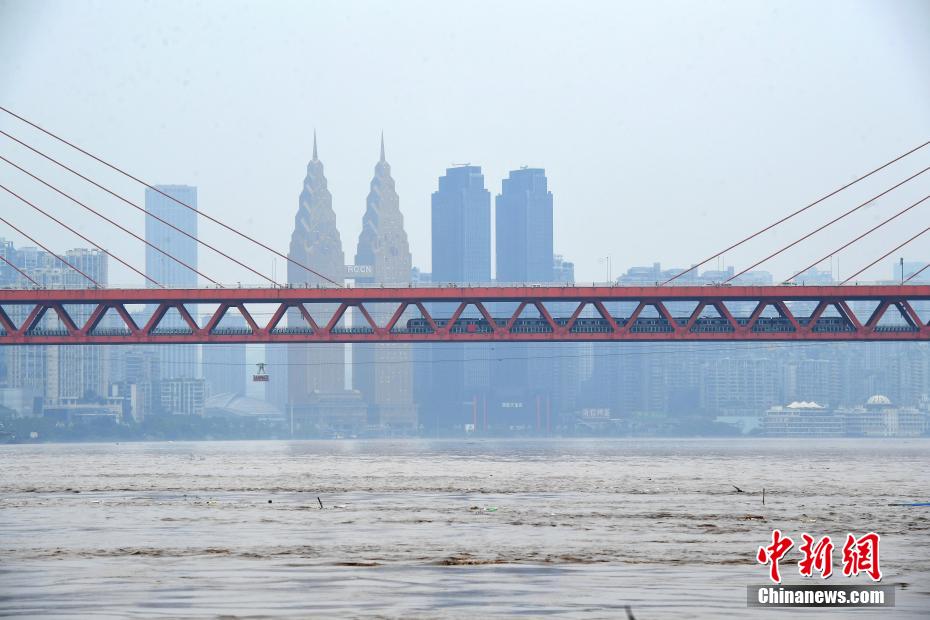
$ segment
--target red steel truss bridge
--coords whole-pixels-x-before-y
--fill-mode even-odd
[[[222,343],[226,342],[385,343],[393,342],[682,341],[915,341],[930,340],[930,285],[909,285],[783,286],[528,286],[494,287],[155,289],[0,290],[0,344],[17,345]],[[230,316],[238,320],[230,327]]]
[[[930,267],[930,262],[906,275],[901,250],[930,231],[920,210],[930,206],[930,195],[922,184],[929,176],[927,139],[797,209],[772,214],[773,221],[652,286],[499,286],[344,288],[342,274],[327,275],[207,213],[33,121],[0,105],[0,117],[15,123],[15,134],[0,128],[0,133],[19,156],[0,153],[0,167],[34,190],[40,185],[58,196],[55,200],[85,218],[84,211],[141,243],[162,260],[217,288],[173,289],[133,264],[137,254],[118,256],[25,195],[25,190],[0,183],[0,223],[51,255],[69,278],[91,288],[47,288],[68,280],[49,280],[14,256],[0,251],[4,281],[13,288],[0,290],[0,345],[126,344],[256,342],[359,343],[369,342],[524,341],[918,341],[930,339],[930,286],[909,283]],[[284,260],[308,282],[328,284],[319,288],[287,287],[236,257],[225,242],[201,239],[109,187],[114,174],[173,204],[172,208],[210,222],[216,232]],[[23,228],[20,213],[39,214],[146,280],[148,289],[106,288],[106,277],[51,251],[32,227]],[[128,228],[123,214],[135,211],[171,230],[172,238],[185,238],[222,258],[227,268],[246,271],[270,283],[270,288],[223,288],[218,279],[200,271],[195,262],[172,254],[170,244],[159,245]],[[895,221],[907,223],[908,238],[889,240],[887,250],[833,286],[793,286],[809,273]],[[819,222],[775,248],[753,250],[752,262],[712,286],[694,286],[699,268],[745,245],[762,241],[766,234],[805,212]],[[814,251],[803,262],[815,259],[776,286],[745,286],[752,271],[803,243]],[[900,284],[868,285],[854,283],[859,276],[895,254],[900,260]],[[845,219],[858,233],[829,248],[820,233]],[[39,146],[51,139],[96,173],[70,166]],[[68,178],[98,198],[84,201],[60,187],[57,177]],[[88,203],[97,200],[117,201],[123,211],[112,217]],[[872,206],[882,210],[880,222],[854,222]],[[27,155],[55,173],[50,176],[17,158]],[[850,202],[848,190],[863,181],[862,191]]]

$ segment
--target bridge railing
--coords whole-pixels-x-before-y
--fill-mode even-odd
[[[595,287],[627,288],[638,287],[656,287],[660,285],[664,288],[701,287],[725,289],[742,286],[758,287],[777,286],[807,287],[838,286],[838,282],[802,282],[781,283],[777,282],[757,283],[735,281],[731,283],[711,282],[677,281],[663,285],[659,282],[650,282],[642,281],[632,282],[600,281],[567,283],[563,282],[476,282],[456,283],[452,282],[390,283],[356,283],[349,281],[341,288],[329,283],[296,283],[279,286],[272,286],[267,283],[244,283],[240,282],[224,283],[220,286],[197,286],[201,289],[230,290],[243,289],[279,289],[302,288],[336,290],[340,288],[355,289],[399,288],[445,289],[470,288],[531,288],[554,287],[576,288]],[[94,290],[98,287],[78,285],[47,285],[36,287],[27,283],[7,283],[0,286],[0,290]],[[900,286],[902,282],[893,280],[847,282],[843,287],[868,286]],[[106,285],[107,290],[138,290],[140,286],[125,283]],[[904,282],[904,286],[917,286],[930,284],[930,280],[915,280]],[[163,290],[190,290],[189,286],[174,286],[164,285]]]

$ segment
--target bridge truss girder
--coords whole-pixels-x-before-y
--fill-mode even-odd
[[[622,287],[542,286],[512,287],[159,289],[0,290],[0,344],[158,344],[250,342],[357,342],[518,341],[930,341],[930,316],[924,316],[924,306],[930,309],[930,285],[878,285],[870,286],[710,286]],[[233,329],[222,327],[223,319],[238,313],[245,326]],[[200,325],[190,307],[211,307],[206,323]],[[130,309],[141,306],[148,308],[143,321]],[[345,327],[345,318],[351,310],[355,327]],[[166,327],[168,314],[176,316],[173,327]],[[103,327],[106,315],[117,327]],[[883,324],[893,315],[893,326]],[[608,309],[625,305],[626,311]],[[869,305],[866,311],[852,309]]]

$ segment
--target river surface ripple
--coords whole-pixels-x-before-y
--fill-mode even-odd
[[[755,552],[776,527],[798,540],[802,532],[844,539],[847,532],[881,532],[881,561],[886,584],[897,584],[895,610],[854,612],[856,618],[886,617],[919,618],[930,616],[930,508],[903,508],[889,503],[930,501],[930,440],[691,440],[429,441],[417,440],[0,445],[0,616],[43,617],[198,618],[225,617],[494,617],[508,615],[596,618],[625,617],[628,604],[637,619],[773,617],[779,611],[746,609],[746,585],[766,583],[768,569],[755,563]],[[788,583],[798,583],[796,548],[782,569]],[[834,583],[866,583],[834,575]],[[787,614],[810,616],[817,610]]]

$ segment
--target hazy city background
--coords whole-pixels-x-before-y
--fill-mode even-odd
[[[839,2],[593,3],[578,7],[547,2],[475,3],[466,8],[438,3],[275,3],[272,9],[246,3],[0,2],[0,93],[5,103],[154,182],[197,185],[200,206],[281,249],[286,247],[315,127],[344,239],[357,239],[380,132],[385,133],[415,265],[430,271],[430,198],[438,178],[452,162],[481,165],[493,194],[509,171],[522,165],[545,167],[556,200],[555,239],[557,250],[574,262],[580,282],[607,277],[600,258],[611,254],[616,270],[657,261],[669,266],[690,264],[732,238],[807,202],[922,140],[930,128],[930,54],[926,40],[930,8],[917,2]],[[255,279],[215,256],[203,255],[203,268],[231,281]],[[768,267],[778,276],[818,254],[808,247]],[[726,259],[742,265],[778,242],[769,238]],[[107,213],[120,213],[139,230],[143,218],[89,191]],[[250,255],[252,248],[205,225],[200,234]],[[119,267],[110,276],[114,284],[141,284],[141,279]],[[781,232],[783,240],[825,217],[822,213]],[[138,242],[114,237],[113,251],[138,252]],[[74,241],[48,226],[48,236],[60,248]],[[856,199],[852,195],[831,206],[835,213]],[[113,177],[116,188],[139,190]],[[888,179],[860,189],[862,197]],[[847,274],[856,260],[843,259]],[[877,217],[878,204],[863,219]],[[38,226],[40,216],[22,216]],[[65,153],[48,141],[52,153]]]
[[[478,4],[463,8],[415,2],[396,5],[276,4],[273,12],[241,4],[2,3],[0,9],[0,96],[9,107],[332,277],[350,276],[357,285],[497,282],[653,284],[925,140],[930,131],[930,8],[922,2],[649,4],[564,6],[541,3]],[[930,390],[930,352],[925,344],[573,344],[463,345],[28,347],[2,349],[0,391],[9,429],[36,439],[113,436],[112,421],[122,421],[126,438],[493,434],[914,436],[926,433]],[[223,283],[260,284],[259,279],[6,140],[1,150]],[[717,283],[817,224],[930,164],[930,154],[919,153],[772,233],[704,266],[691,282]],[[320,280],[248,245],[158,195],[83,160],[77,166],[175,225],[294,285]],[[743,276],[742,283],[776,283],[863,229],[928,193],[920,178],[810,241]],[[7,199],[1,210],[111,286],[143,286],[142,278]],[[809,284],[840,281],[927,222],[919,208],[848,252],[831,257],[800,279]],[[83,286],[73,272],[5,228],[3,255],[46,285]],[[1,177],[94,239],[106,228],[5,165]],[[146,248],[144,271],[165,285],[191,287],[208,283]],[[46,137],[6,116],[0,127],[70,162],[76,158]],[[930,261],[930,249],[921,241],[902,250],[906,276]],[[108,250],[141,258],[143,245],[122,234],[106,235]],[[901,276],[896,256],[863,273],[861,280],[891,281]],[[253,382],[254,363],[268,363],[268,382]],[[20,276],[4,264],[3,286],[23,285]]]

